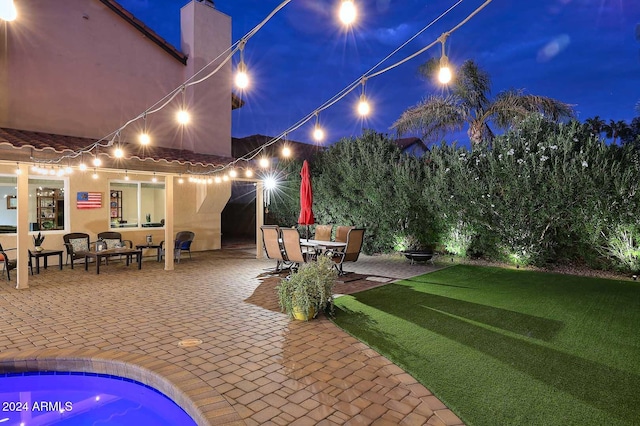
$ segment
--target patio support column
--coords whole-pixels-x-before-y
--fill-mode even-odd
[[[18,165],[20,172],[17,177],[17,236],[15,256],[17,261],[16,276],[16,289],[24,289],[29,288],[29,273],[28,262],[29,258],[28,251],[30,247],[29,233],[28,202],[29,197],[28,190],[29,172],[27,164],[22,163]]]
[[[261,227],[264,223],[264,186],[262,181],[257,181],[256,184],[256,258],[261,259],[264,257],[263,252],[263,244],[262,240]]]
[[[165,234],[164,238],[165,262],[164,270],[174,270],[174,190],[174,177],[168,174],[165,178]]]

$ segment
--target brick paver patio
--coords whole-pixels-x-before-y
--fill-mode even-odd
[[[51,366],[45,363],[32,364],[46,356],[77,359],[87,356],[108,359],[122,359],[140,366],[140,371],[159,371],[179,385],[178,397],[187,395],[203,414],[202,424],[290,425],[423,425],[458,425],[463,423],[422,385],[388,360],[342,331],[324,317],[308,322],[294,322],[278,310],[274,288],[279,279],[266,273],[276,262],[256,259],[253,251],[238,249],[197,253],[177,264],[174,271],[167,271],[151,257],[145,258],[142,270],[112,262],[97,275],[82,268],[50,268],[30,278],[30,289],[14,290],[15,281],[0,280],[0,361],[20,358],[25,365]],[[403,258],[386,256],[365,257],[346,267],[358,280],[337,284],[336,293],[347,293],[433,270],[430,264],[411,265]],[[186,338],[200,339],[203,343],[192,347],[178,347],[178,342]]]

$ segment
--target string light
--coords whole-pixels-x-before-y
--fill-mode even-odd
[[[124,152],[122,148],[121,147],[117,147],[114,151],[114,154],[115,158],[123,158],[124,156]]]
[[[178,179],[178,183],[181,184],[185,183],[184,182],[184,178],[183,180],[182,174],[180,174]]]
[[[92,177],[94,179],[98,179],[98,175],[96,169],[94,169]]]
[[[125,172],[124,180],[127,181],[130,179],[128,173],[128,172],[126,169]]]
[[[438,78],[439,82],[443,84],[447,84],[451,81],[452,77],[452,73],[450,67],[448,59],[445,52],[445,43],[449,35],[448,33],[443,33],[438,40],[441,44],[442,48],[442,52],[439,64],[440,68],[439,67]]]
[[[354,2],[351,0],[343,0],[340,7],[339,12],[339,17],[343,24],[348,25],[352,24],[355,20],[357,16],[357,11]]]
[[[20,175],[22,172],[19,166],[19,164],[17,161],[16,166],[15,173],[18,175]]]
[[[155,171],[152,178],[152,182],[155,182],[153,183],[157,182],[157,179]]]
[[[101,166],[102,162],[99,158],[97,152],[92,161],[92,164],[96,167],[97,167]]]
[[[229,172],[229,176],[232,178],[236,178],[237,176],[237,172],[236,170],[232,168]]]
[[[247,169],[245,172],[245,176],[248,178],[251,178],[253,175],[253,171],[251,169]]]
[[[83,171],[83,172],[87,170],[87,165],[83,162],[81,162],[78,167],[79,167],[79,170]]]
[[[165,107],[182,91],[183,95],[183,106],[185,87],[200,83],[215,74],[225,63],[229,61],[236,50],[241,50],[241,64],[246,72],[246,64],[244,64],[243,49],[246,42],[277,12],[292,0],[285,0],[268,15],[263,21],[240,40],[235,50],[231,47],[203,67],[177,89],[171,92],[142,114],[124,124],[118,131],[122,130],[131,123],[141,118],[146,118],[146,114],[158,112]],[[419,51],[383,70],[375,73],[371,73],[380,63],[366,73],[358,80],[341,91],[315,111],[316,117],[319,111],[329,108],[357,87],[356,82],[363,82],[363,92],[360,98],[366,102],[367,100],[364,94],[364,79],[371,78],[386,72],[415,57],[433,46],[435,42]],[[277,142],[280,138],[279,135],[255,150],[255,154],[249,154],[215,170],[217,172],[230,167],[240,160],[249,161],[255,158],[264,148]],[[347,19],[350,15],[355,20],[357,13],[354,2],[349,0],[343,0],[341,6],[341,11],[344,7],[344,14]],[[446,33],[448,36],[467,22],[493,0],[487,0],[463,21]],[[195,81],[196,76],[217,61],[222,64],[205,76]],[[294,131],[312,118],[313,114],[306,117],[287,130],[287,132]],[[89,152],[95,147],[97,156],[97,148],[101,146],[109,146],[112,142],[107,145],[103,145],[99,143],[107,138],[99,139],[91,148],[84,148]],[[463,1],[459,1],[436,19],[437,21]],[[321,128],[319,133],[314,128],[314,139],[318,140],[320,135],[325,136]],[[181,114],[182,121],[189,117],[186,108],[182,108],[185,114]],[[226,58],[222,58],[227,52],[231,52]],[[436,21],[432,21],[425,29],[432,25]],[[369,106],[367,114],[372,110]],[[363,104],[362,114],[365,108]],[[252,172],[247,171],[248,176]],[[350,9],[354,13],[349,13]],[[74,156],[79,155],[74,152]]]
[[[13,0],[0,0],[0,18],[8,22],[14,21],[17,17],[17,10]]]
[[[370,106],[365,95],[365,84],[366,80],[364,77],[362,80],[362,91],[358,105],[357,109],[359,114],[362,116],[367,116],[370,112]]]
[[[259,166],[262,168],[268,168],[270,164],[269,159],[265,157],[261,157],[259,161]]]
[[[182,105],[180,109],[177,113],[176,117],[179,124],[184,125],[188,124],[190,121],[190,115],[187,110],[186,107],[186,88],[184,85],[182,88]]]
[[[284,146],[282,150],[282,153],[283,157],[287,158],[291,157],[292,153],[291,148],[287,146]]]
[[[143,116],[143,131],[139,136],[139,142],[143,145],[149,145],[151,141],[151,139],[147,131],[147,125],[146,121],[147,113],[145,112]]]
[[[247,69],[246,65],[244,61],[244,47],[247,41],[243,39],[239,43],[238,48],[240,52],[240,60],[237,71],[235,79],[235,83],[238,88],[243,89],[247,88],[249,84],[249,78],[247,73]]]
[[[324,139],[325,135],[323,130],[320,126],[319,121],[319,114],[317,110],[314,114],[315,116],[315,122],[313,134],[313,137],[315,141],[320,142]]]

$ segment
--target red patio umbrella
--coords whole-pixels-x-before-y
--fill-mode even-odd
[[[300,173],[302,178],[300,190],[300,204],[301,208],[298,223],[307,226],[307,240],[309,236],[309,225],[314,224],[314,217],[312,209],[313,200],[313,196],[309,166],[307,160],[305,160]]]

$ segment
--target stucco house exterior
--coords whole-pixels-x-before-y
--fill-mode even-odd
[[[124,157],[116,158],[112,146],[77,155],[82,149],[112,133],[128,121],[150,108],[209,64],[208,71],[217,66],[231,45],[231,19],[214,8],[213,2],[191,1],[180,10],[181,47],[172,46],[113,0],[20,0],[15,2],[19,15],[15,22],[0,21],[0,196],[8,200],[0,204],[0,243],[5,247],[18,247],[18,288],[28,284],[26,253],[33,245],[31,237],[38,230],[46,235],[45,249],[63,249],[62,235],[71,232],[87,232],[94,238],[99,231],[116,230],[135,243],[143,243],[147,235],[152,235],[154,241],[173,240],[176,231],[189,230],[197,234],[192,246],[193,251],[219,249],[221,242],[221,213],[231,194],[230,180],[212,184],[194,184],[186,181],[190,173],[202,175],[232,161],[231,130],[231,110],[243,103],[232,93],[231,60],[203,82],[187,88],[164,108],[130,124],[111,140],[124,149]],[[101,194],[101,205],[96,208],[80,208],[78,199],[85,194]],[[176,110],[183,106],[190,110],[190,125],[178,125],[175,119]],[[78,163],[99,157],[103,163],[84,172],[77,169]],[[150,136],[151,145],[140,146],[137,136],[144,128]],[[53,211],[46,209],[47,196],[54,196]],[[173,259],[167,255],[165,269],[173,269]]]

